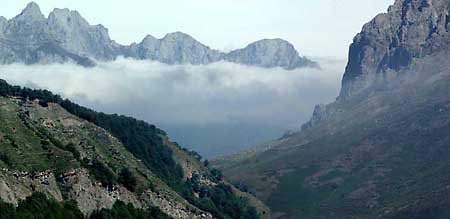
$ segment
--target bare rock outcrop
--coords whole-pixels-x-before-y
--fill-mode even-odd
[[[24,171],[11,170],[5,169],[0,169],[0,199],[7,202],[12,204],[17,205],[19,201],[31,196],[33,192],[41,192],[45,194],[49,197],[56,199],[54,200],[62,201],[63,199],[61,192],[58,187],[56,179],[54,175],[51,171],[46,171],[42,172],[32,173]]]
[[[390,70],[397,71],[410,65],[414,58],[420,58],[431,54],[440,51],[448,50],[450,43],[449,25],[450,21],[449,16],[449,0],[396,0],[394,4],[389,8],[387,13],[381,14],[377,16],[363,27],[362,31],[354,38],[354,41],[350,48],[348,64],[343,78],[340,98],[345,99],[369,87],[372,83],[378,79],[384,80],[383,74]]]

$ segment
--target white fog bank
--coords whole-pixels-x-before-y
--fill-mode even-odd
[[[192,148],[209,157],[225,153],[235,152],[243,147],[280,137],[284,131],[296,129],[310,117],[315,104],[332,102],[340,90],[340,82],[346,61],[326,60],[316,60],[321,64],[322,70],[306,68],[289,71],[280,68],[270,69],[251,67],[228,63],[217,63],[203,66],[183,65],[172,66],[150,61],[139,61],[120,58],[114,62],[102,63],[93,68],[85,68],[70,64],[37,65],[29,66],[18,64],[0,66],[0,77],[12,84],[36,88],[48,89],[87,107],[106,112],[123,114],[143,119],[166,130],[172,138],[184,146]]]

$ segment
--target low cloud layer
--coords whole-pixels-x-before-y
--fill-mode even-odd
[[[217,63],[201,66],[184,65],[170,66],[156,62],[119,59],[113,62],[101,63],[96,67],[88,69],[70,64],[60,64],[27,66],[19,64],[0,66],[0,77],[13,84],[50,90],[81,104],[102,111],[130,115],[157,125],[168,131],[170,136],[180,143],[197,150],[208,156],[232,152],[241,147],[277,137],[287,130],[296,129],[309,118],[315,104],[331,102],[337,95],[340,87],[340,80],[345,65],[344,61],[319,60],[322,70],[308,68],[288,71],[279,68],[273,69],[266,69],[227,63]]]

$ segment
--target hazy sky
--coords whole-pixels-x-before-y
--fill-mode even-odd
[[[100,23],[109,28],[111,37],[118,42],[126,44],[142,40],[147,33],[160,38],[169,32],[180,31],[188,33],[200,41],[216,49],[228,50],[244,46],[253,41],[264,38],[285,38],[294,44],[301,54],[309,56],[328,56],[342,58],[346,58],[349,45],[354,35],[359,32],[363,24],[367,22],[378,13],[385,12],[387,8],[395,0],[163,0],[121,0],[117,1],[107,0],[36,0],[46,16],[54,7],[76,9],[92,24]],[[19,13],[30,0],[1,0],[0,15],[10,18]]]

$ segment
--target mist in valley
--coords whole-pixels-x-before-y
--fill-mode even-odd
[[[187,148],[195,150],[208,158],[233,153],[253,145],[281,137],[286,131],[299,129],[302,123],[308,120],[315,104],[332,102],[340,90],[340,82],[346,60],[317,59],[322,69],[305,68],[288,71],[280,68],[266,69],[223,62],[200,66],[188,65],[178,65],[172,66],[150,61],[142,61],[120,58],[115,61],[102,63],[93,68],[86,68],[71,64],[31,65],[14,64],[0,66],[0,76],[12,84],[50,90],[83,105],[99,111],[122,114],[142,119],[167,131],[172,140]]]

